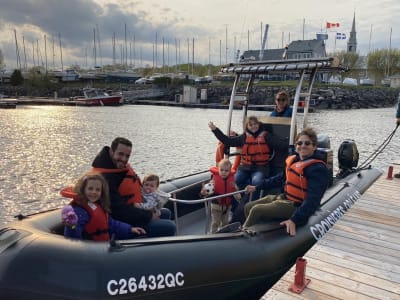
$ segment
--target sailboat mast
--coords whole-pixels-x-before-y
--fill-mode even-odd
[[[55,68],[55,54],[54,39],[54,34],[52,37],[52,61],[53,71]]]
[[[26,51],[25,46],[24,35],[23,38],[23,43],[24,59],[24,70],[27,70],[27,64]]]
[[[61,36],[59,32],[59,41],[60,53],[61,67],[61,71],[63,71],[63,62],[62,49]]]
[[[369,47],[368,56],[369,56],[371,49],[371,45],[372,33],[372,29],[373,25],[371,24],[370,32],[369,41]],[[369,78],[368,73],[368,67],[367,65],[366,72],[366,78]]]
[[[20,55],[19,50],[17,38],[16,31],[16,29],[14,29],[14,33],[16,46],[16,52],[17,64],[17,68],[20,69],[21,69]]]
[[[392,28],[391,26],[390,31],[389,42],[389,46],[387,58],[387,70],[386,77],[389,77],[390,75],[390,60],[391,44]]]
[[[35,55],[34,42],[32,42],[32,55],[33,67],[37,66],[36,65],[35,60]]]
[[[47,39],[45,34],[44,36],[45,52],[45,71],[47,76],[48,71],[48,67],[47,52]]]
[[[97,34],[97,41],[99,53],[100,60],[100,64],[101,68],[103,66],[102,61],[101,45],[100,44],[100,34],[98,24],[96,24]]]
[[[93,48],[94,64],[95,69],[97,65],[97,64],[96,43],[96,32],[94,27],[93,32]]]

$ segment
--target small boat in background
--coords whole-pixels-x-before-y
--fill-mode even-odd
[[[15,99],[5,98],[1,98],[0,101],[0,108],[10,109],[16,108],[17,102],[19,102]]]
[[[83,92],[83,97],[79,96],[70,98],[70,102],[73,104],[87,106],[118,106],[123,104],[123,102],[122,95],[109,95],[108,93],[101,91],[97,89],[89,88],[91,89],[84,89]]]

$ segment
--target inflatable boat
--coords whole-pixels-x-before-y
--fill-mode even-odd
[[[245,230],[237,229],[208,234],[210,198],[197,199],[201,184],[211,178],[207,171],[163,182],[159,188],[172,196],[168,204],[173,212],[178,231],[177,236],[157,238],[141,238],[129,240],[112,240],[108,242],[97,242],[64,238],[59,209],[43,212],[28,216],[20,215],[17,220],[0,228],[0,294],[2,299],[159,299],[193,299],[258,299],[303,255],[342,217],[381,174],[380,170],[367,166],[357,167],[358,157],[356,145],[350,140],[344,141],[338,153],[339,164],[341,171],[339,175],[333,175],[333,156],[328,137],[321,136],[320,152],[326,153],[326,160],[332,171],[332,181],[322,200],[320,207],[304,226],[297,228],[297,234],[293,237],[288,236],[279,221],[257,224]],[[241,92],[241,100],[245,99],[243,116],[246,116],[247,101],[255,75],[279,72],[299,73],[300,77],[293,108],[296,113],[303,80],[307,75],[309,79],[308,95],[317,71],[342,70],[331,58],[318,59],[274,61],[253,63],[242,63],[224,68],[224,72],[234,73],[236,77],[231,97],[229,119],[237,96]],[[293,144],[296,130],[298,126],[295,113],[292,118],[263,119],[273,133],[288,137],[288,150]],[[276,167],[281,166],[288,153],[275,153]],[[240,78],[242,74],[249,80],[244,94],[240,91]],[[303,119],[307,119],[307,97]]]

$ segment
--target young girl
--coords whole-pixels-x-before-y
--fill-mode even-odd
[[[270,162],[273,157],[273,153],[278,150],[283,151],[287,150],[287,141],[284,141],[267,131],[266,127],[260,122],[256,116],[249,116],[246,120],[244,133],[237,136],[226,136],[213,122],[209,122],[208,126],[219,141],[220,141],[227,147],[242,147],[240,164],[235,174],[235,181],[239,188],[242,189],[249,184],[257,186],[263,182],[264,178],[269,176],[270,166]],[[252,200],[258,199],[260,195],[259,190],[252,194]]]
[[[171,219],[171,213],[169,209],[163,207],[168,200],[170,196],[170,194],[158,190],[160,181],[158,175],[152,174],[148,174],[144,176],[142,186],[143,184],[142,190],[142,194],[143,202],[139,204],[134,204],[138,207],[145,209],[150,210],[162,219]]]
[[[234,192],[238,190],[238,188],[235,183],[234,176],[234,172],[231,170],[232,166],[231,162],[227,159],[223,159],[218,163],[218,167],[211,167],[210,171],[212,174],[212,182],[214,186],[214,195],[221,195]],[[220,228],[228,224],[229,222],[229,213],[231,209],[232,203],[232,196],[225,197],[216,199],[211,201],[211,233],[215,233]],[[201,195],[206,196],[207,192],[203,186],[201,191]],[[240,194],[236,194],[233,196],[238,202],[241,198]]]
[[[145,230],[139,227],[132,227],[129,224],[114,220],[110,215],[110,204],[108,184],[102,175],[97,173],[88,173],[79,179],[73,189],[69,187],[61,191],[62,196],[73,198],[70,204],[77,218],[71,217],[72,211],[62,215],[70,220],[77,219],[76,224],[70,224],[67,219],[62,218],[65,225],[64,232],[64,236],[67,237],[93,240],[98,241],[106,241],[110,240],[110,234],[115,234],[117,239],[133,238],[139,235],[146,234]]]

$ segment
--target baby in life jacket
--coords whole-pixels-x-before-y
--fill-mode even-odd
[[[227,159],[223,159],[218,163],[218,167],[211,167],[210,171],[212,174],[212,180],[207,184],[202,187],[200,194],[204,196],[217,195],[221,195],[238,191],[238,187],[235,183],[234,176],[234,171],[232,171],[232,163]],[[222,197],[211,201],[211,233],[216,233],[219,228],[221,228],[229,223],[229,220],[232,203],[232,197],[239,201],[240,201],[241,197],[239,193],[232,196]],[[209,188],[210,183],[214,186],[213,190]]]
[[[158,175],[152,174],[148,174],[144,176],[142,186],[142,194],[143,202],[135,205],[148,210],[152,210],[157,216],[161,216],[161,213],[167,213],[171,214],[169,210],[163,207],[170,197],[170,194],[162,191],[158,190],[160,181]]]

